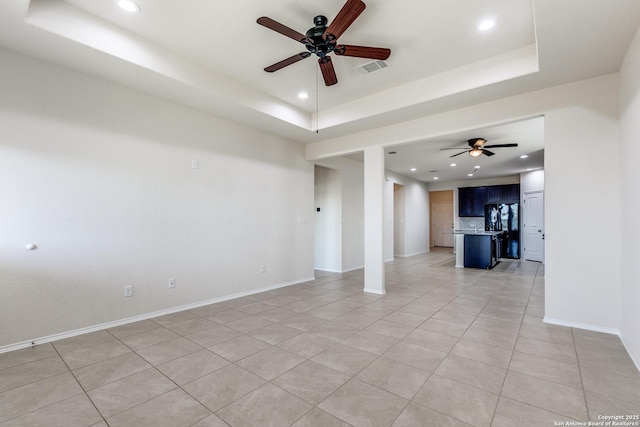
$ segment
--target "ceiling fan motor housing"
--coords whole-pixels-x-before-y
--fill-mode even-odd
[[[486,142],[487,141],[483,138],[473,138],[468,140],[468,143],[470,147],[482,147]]]
[[[306,39],[304,43],[308,51],[316,55],[320,58],[324,58],[328,54],[335,50],[336,46],[336,42],[335,37],[324,37],[328,21],[326,17],[322,15],[319,15],[313,18],[315,26],[309,29],[306,33]]]

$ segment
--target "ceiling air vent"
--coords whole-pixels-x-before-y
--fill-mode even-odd
[[[386,61],[381,60],[377,60],[372,62],[365,64],[356,68],[356,70],[359,74],[364,75],[369,74],[382,69],[390,67]]]

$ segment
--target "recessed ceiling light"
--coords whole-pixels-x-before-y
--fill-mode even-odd
[[[520,158],[523,159],[528,158],[528,155],[524,154],[526,155],[521,155]]]
[[[456,165],[456,163],[451,163],[450,165],[451,167],[455,167]]]
[[[309,94],[306,92],[299,92],[297,96],[300,99],[307,99],[309,98]]]
[[[478,30],[482,31],[486,31],[494,27],[495,25],[495,21],[490,19],[489,19],[482,21],[478,26]]]
[[[440,179],[437,177],[432,178],[435,180],[436,180]]]
[[[481,166],[477,165],[473,167],[476,169],[479,169],[480,167]]]
[[[136,13],[140,11],[140,9],[139,5],[134,2],[130,0],[119,0],[117,4],[122,9],[128,12],[132,13]]]
[[[472,173],[469,173],[467,176],[471,177],[475,174]]]
[[[414,172],[418,169],[415,168],[411,168],[411,171]]]

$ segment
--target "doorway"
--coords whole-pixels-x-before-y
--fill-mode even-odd
[[[523,250],[524,258],[531,261],[544,262],[544,204],[543,191],[536,191],[532,192],[528,192],[524,194],[523,218],[523,225],[524,241]]]
[[[432,208],[433,228],[433,246],[438,247],[453,247],[453,203],[434,203]]]
[[[342,179],[340,171],[323,167],[316,165],[314,176],[314,201],[316,209],[314,225],[315,229],[314,238],[314,269],[333,272],[342,272]]]
[[[429,192],[430,210],[430,247],[445,247],[452,248],[454,245],[453,224],[454,217],[453,210],[453,190],[447,190],[443,191],[435,191]]]

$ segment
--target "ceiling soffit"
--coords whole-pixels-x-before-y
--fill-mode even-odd
[[[538,71],[538,58],[535,43],[428,76],[416,79],[333,106],[319,110],[319,114],[309,112],[281,100],[257,88],[224,75],[168,48],[62,0],[31,0],[25,19],[26,23],[69,40],[104,53],[117,60],[140,68],[188,89],[184,91],[176,90],[171,93],[172,101],[193,106],[193,95],[207,100],[196,104],[207,111],[207,104],[219,112],[219,106],[232,104],[308,132],[342,126],[370,117],[425,104],[432,101],[515,78],[532,74]],[[180,93],[188,94],[192,99],[180,99]]]

